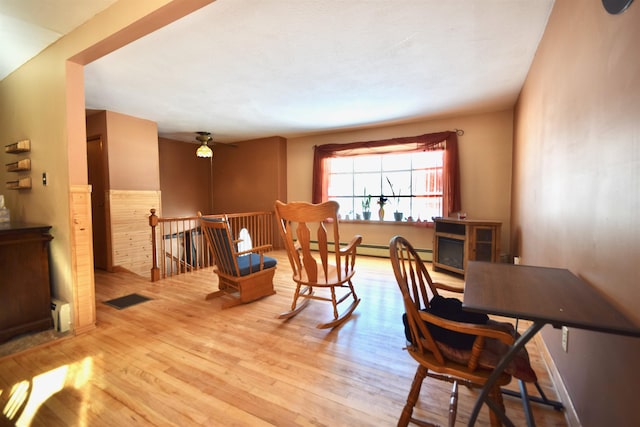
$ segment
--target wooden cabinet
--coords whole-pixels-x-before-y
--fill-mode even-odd
[[[10,223],[0,223],[0,343],[22,333],[44,330],[52,327],[50,284],[49,269],[49,243],[53,237],[48,233],[52,226]]]
[[[436,218],[433,246],[433,263],[434,269],[444,269],[464,275],[469,260],[498,262],[500,258],[500,239],[501,223],[493,221],[468,220],[461,220],[450,218]]]

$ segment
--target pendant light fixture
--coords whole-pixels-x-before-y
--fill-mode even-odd
[[[208,146],[208,142],[212,140],[211,134],[208,132],[197,132],[196,140],[202,144],[198,148],[196,152],[197,157],[208,158],[213,158],[213,153],[212,149]]]

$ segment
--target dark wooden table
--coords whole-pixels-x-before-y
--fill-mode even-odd
[[[513,424],[500,409],[487,397],[490,389],[505,368],[518,351],[546,324],[550,324],[558,328],[564,326],[629,336],[640,337],[640,328],[629,320],[597,290],[587,283],[565,269],[470,261],[466,275],[463,306],[465,310],[532,321],[531,325],[516,341],[489,378],[476,402],[469,422],[470,426],[474,425],[481,407],[485,403],[500,415],[505,425],[512,426]],[[528,425],[533,425],[532,417],[528,416]]]

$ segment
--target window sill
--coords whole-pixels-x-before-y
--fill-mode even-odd
[[[392,225],[409,226],[429,228],[434,228],[434,222],[422,221],[392,221],[368,220],[339,219],[339,223],[358,224],[384,225]]]

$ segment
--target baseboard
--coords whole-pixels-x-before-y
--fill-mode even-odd
[[[537,333],[534,338],[535,339],[537,347],[540,351],[543,360],[549,373],[560,400],[564,407],[566,421],[569,427],[581,427],[582,425],[578,417],[567,390],[556,366],[540,333]]]
[[[357,246],[357,254],[359,255],[379,257],[385,258],[389,258],[390,255],[389,250],[389,246],[379,245],[370,245],[362,244]],[[432,262],[432,249],[425,249],[415,248],[417,253],[420,255],[421,259],[425,262]],[[317,250],[317,243],[312,241],[312,248]],[[341,246],[345,246],[347,243],[341,243]]]

